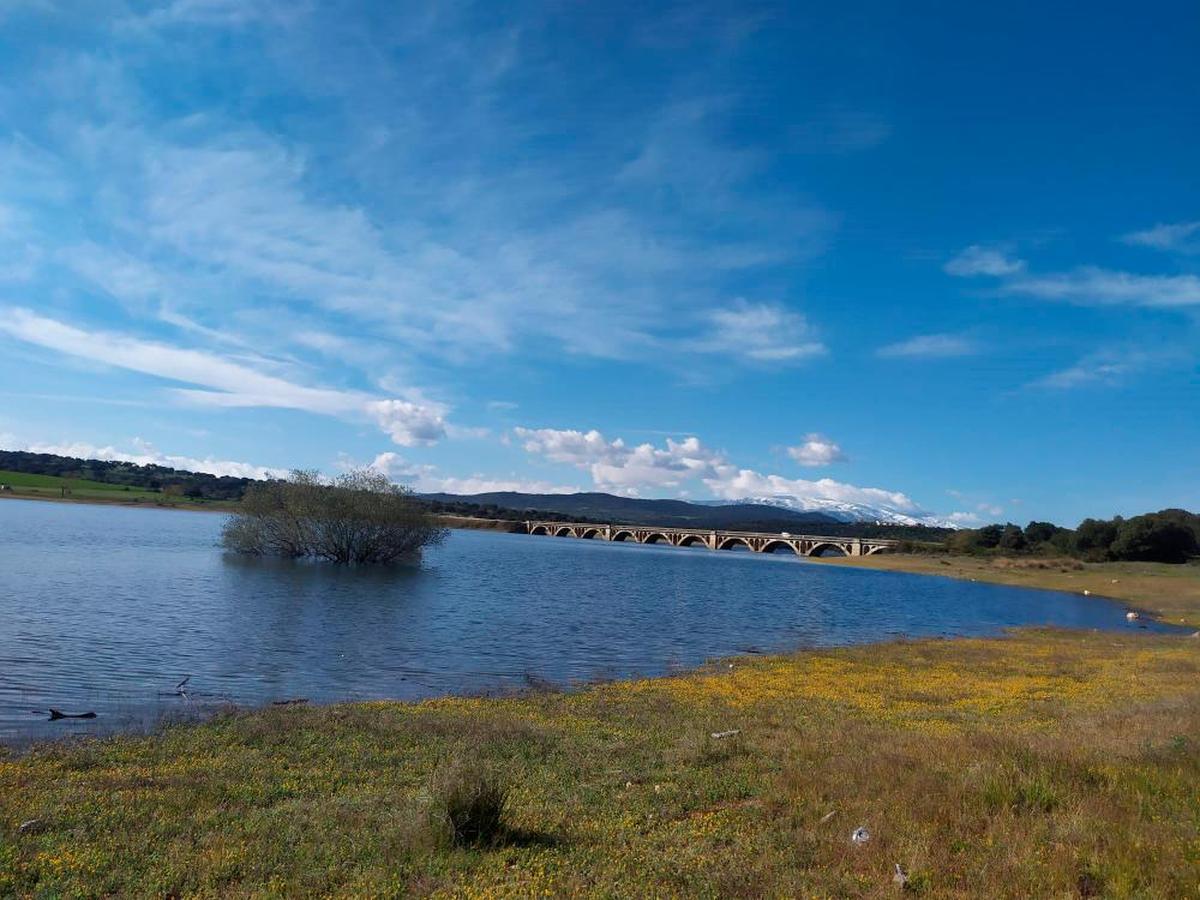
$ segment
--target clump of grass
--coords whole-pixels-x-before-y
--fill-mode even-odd
[[[509,794],[508,786],[497,773],[476,763],[464,760],[457,760],[435,772],[430,785],[431,802],[428,812],[428,821],[431,835],[438,846],[485,847],[501,843],[507,832],[504,820]]]
[[[1049,813],[1055,810],[1060,802],[1058,794],[1050,780],[1039,774],[1030,775],[1007,771],[988,780],[983,787],[983,798],[986,806],[993,811],[1007,809],[1017,813]]]

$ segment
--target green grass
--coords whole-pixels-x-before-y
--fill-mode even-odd
[[[14,487],[43,488],[51,488],[57,490],[65,487],[75,490],[102,491],[125,491],[123,486],[84,479],[68,479],[57,476],[34,474],[5,470],[0,470],[0,484],[7,484]],[[141,489],[131,489],[141,493],[152,493]]]
[[[39,499],[60,499],[88,502],[170,505],[169,506],[230,508],[236,505],[236,501],[217,501],[169,495],[156,490],[106,483],[85,479],[71,479],[55,476],[25,473],[0,469],[0,484],[7,485],[12,489],[11,496]]]
[[[1190,637],[1026,632],[1006,640],[924,641],[742,660],[676,678],[609,684],[570,694],[268,709],[141,737],[51,747],[0,760],[0,896],[84,897],[430,896],[894,897],[894,864],[909,873],[909,891],[937,897],[1196,897],[1200,873],[1200,654]],[[447,840],[447,798],[458,808],[484,809],[488,840]],[[452,780],[447,794],[447,761],[466,761],[489,781]],[[866,846],[852,845],[848,835],[861,824],[873,834]]]

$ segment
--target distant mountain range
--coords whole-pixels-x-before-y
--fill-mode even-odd
[[[856,533],[871,525],[943,529],[953,526],[934,519],[927,520],[894,511],[828,501],[809,501],[814,508],[801,508],[788,504],[785,498],[755,498],[731,502],[715,501],[697,502],[669,499],[641,499],[596,492],[565,494],[534,494],[515,492],[494,492],[469,495],[439,493],[421,494],[426,498],[446,503],[462,503],[497,507],[518,512],[551,512],[591,521],[661,526],[773,531],[805,529],[841,533],[850,525]]]
[[[819,498],[789,496],[745,498],[734,501],[701,501],[707,505],[724,506],[728,504],[765,506],[799,513],[823,515],[840,522],[868,522],[872,523],[957,529],[959,525],[951,520],[925,514],[914,514],[892,508]]]

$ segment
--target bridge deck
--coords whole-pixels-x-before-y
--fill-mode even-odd
[[[896,549],[900,542],[888,539],[764,532],[748,532],[717,529],[695,529],[680,527],[660,527],[640,525],[525,521],[527,533],[616,541],[631,540],[638,543],[659,543],[664,541],[673,546],[684,546],[699,543],[713,550],[731,549],[739,544],[755,552],[765,552],[780,545],[787,546],[799,555],[812,556],[832,548],[851,556],[867,555]]]

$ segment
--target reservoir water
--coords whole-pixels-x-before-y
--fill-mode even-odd
[[[5,500],[0,503],[0,742],[17,743],[72,734],[135,730],[225,704],[255,705],[302,697],[315,702],[375,698],[413,699],[448,693],[505,690],[540,681],[566,685],[594,679],[662,674],[719,656],[876,641],[899,637],[995,635],[1007,627],[1029,625],[1127,629],[1123,607],[1098,598],[833,566],[786,556],[673,548],[459,530],[415,566],[381,570],[237,559],[216,546],[224,516],[206,513]],[[96,712],[95,719],[47,722],[50,707],[71,713]],[[181,697],[174,687],[190,675]]]

